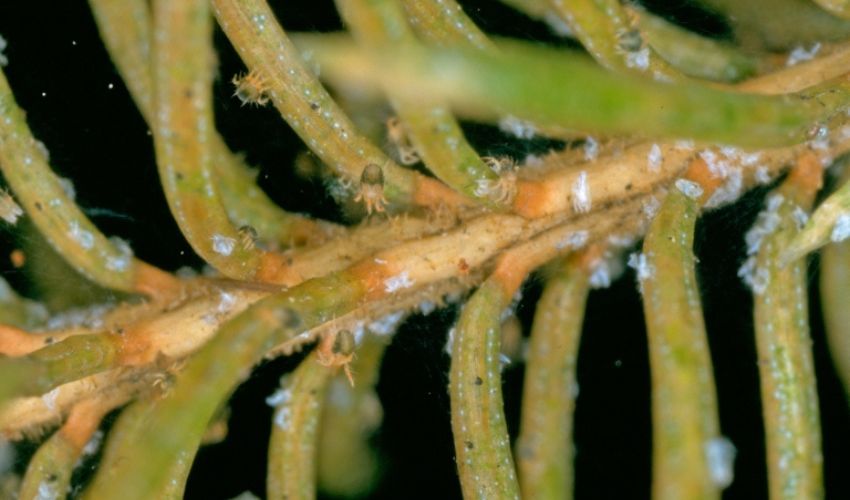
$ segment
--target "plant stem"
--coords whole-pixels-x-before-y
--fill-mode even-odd
[[[293,373],[282,377],[280,391],[270,396],[280,400],[275,406],[271,436],[269,443],[268,460],[267,490],[269,499],[310,499],[316,497],[316,450],[327,386],[332,374],[331,368],[319,364],[315,351],[303,360]]]
[[[0,278],[0,325],[24,328],[32,328],[43,323],[47,318],[48,312],[46,308],[42,303],[20,297],[5,279]],[[0,353],[5,353],[2,347],[2,342],[0,342]]]
[[[402,3],[411,25],[418,35],[430,44],[443,46],[455,44],[459,45],[468,44],[482,50],[492,50],[496,47],[488,38],[465,13],[460,5],[454,0],[403,0]]]
[[[520,431],[516,446],[516,452],[522,496],[526,498],[573,498],[572,442],[572,424],[576,382],[575,366],[588,288],[589,271],[582,258],[574,257],[557,264],[554,274],[549,278],[536,308],[527,356]]]
[[[744,2],[737,0],[699,0],[702,4],[729,20],[738,44],[749,50],[761,50],[772,51],[789,50],[795,47],[820,42],[844,40],[850,33],[850,23],[826,12],[810,0],[749,0]]]
[[[386,47],[377,52],[358,49],[343,37],[312,38],[309,44],[328,78],[343,84],[391,87],[411,98],[446,100],[466,116],[492,121],[508,114],[540,124],[607,133],[628,133],[672,138],[678,137],[756,147],[788,145],[805,140],[812,124],[830,117],[850,101],[850,85],[840,79],[812,92],[797,96],[759,96],[719,90],[695,84],[672,85],[611,73],[589,64],[581,58],[524,43],[514,43],[497,54],[459,48],[445,49],[418,46]]]
[[[8,398],[42,394],[63,384],[116,366],[119,359],[118,343],[105,335],[92,334],[73,336],[62,341],[43,348],[24,357],[14,358],[0,357],[0,407]]]
[[[252,280],[261,264],[261,252],[243,245],[240,235],[227,216],[221,203],[217,187],[213,182],[211,140],[214,128],[211,105],[211,89],[213,76],[212,23],[207,3],[203,0],[154,1],[154,79],[156,114],[153,127],[160,178],[172,213],[187,241],[201,257],[227,277]]]
[[[850,1],[846,0],[812,0],[824,9],[836,16],[846,19],[850,19]]]
[[[217,335],[189,360],[173,387],[157,406],[144,430],[133,437],[135,452],[131,457],[117,465],[113,473],[120,480],[98,483],[87,491],[85,498],[105,498],[146,499],[163,488],[181,451],[196,451],[210,419],[254,364],[274,346],[333,318],[340,316],[353,309],[370,295],[367,284],[346,272],[310,281],[257,302],[221,327]]]
[[[385,87],[386,91],[406,130],[412,143],[430,171],[449,186],[470,198],[487,205],[498,205],[496,187],[499,177],[481,159],[465,138],[457,122],[446,107],[438,104],[422,104],[420,100],[398,96],[392,87]],[[393,1],[337,0],[338,10],[358,41],[368,48],[394,44],[403,45],[414,45],[418,43],[406,20],[400,5]]]
[[[798,259],[783,265],[779,259],[782,250],[798,231],[798,222],[793,213],[808,210],[820,184],[822,166],[810,155],[801,157],[788,179],[768,202],[768,209],[761,225],[754,228],[764,234],[759,245],[752,231],[748,238],[751,249],[757,250],[749,280],[754,292],[755,309],[754,313],[766,438],[769,487],[771,499],[819,498],[823,497],[821,439],[817,394],[808,322],[806,262]]]
[[[839,242],[850,236],[850,182],[845,181],[838,190],[833,193],[817,207],[814,213],[805,226],[789,243],[787,247],[783,249],[781,256],[782,262],[786,263],[802,258],[807,254],[820,248],[830,242]]]
[[[373,433],[380,425],[383,414],[381,403],[376,392],[376,386],[384,353],[388,344],[388,338],[367,331],[356,352],[356,356],[351,365],[351,370],[356,378],[356,384],[352,388],[343,373],[331,378],[326,394],[318,444],[318,487],[329,494],[344,497],[363,496],[371,492],[380,473],[379,457],[369,441]]]
[[[262,239],[273,242],[284,247],[305,242],[318,241],[338,231],[333,225],[286,212],[275,205],[255,183],[253,175],[245,164],[228,149],[218,133],[213,133],[211,138],[213,158],[212,167],[223,204],[231,220],[238,226],[248,225],[256,230]],[[151,63],[151,18],[149,2],[142,0],[88,0],[107,48],[132,97],[147,123],[153,124],[153,82]]]
[[[44,155],[40,150],[26,122],[24,112],[18,107],[4,74],[0,72],[0,140],[0,169],[29,217],[55,250],[61,255],[79,272],[89,279],[105,287],[128,292],[143,292],[160,291],[174,286],[173,279],[161,271],[133,257],[128,247],[108,240],[80,210],[62,186],[60,180],[51,170]]]
[[[640,33],[633,28],[624,9],[618,0],[549,0],[549,11],[558,16],[575,34],[578,39],[591,55],[604,67],[617,71],[651,75],[654,79],[666,81],[682,80],[682,75],[656,54],[652,48],[645,46],[640,38]],[[625,42],[630,37],[635,39]]]
[[[505,421],[500,372],[500,315],[511,299],[497,280],[487,280],[473,295],[466,304],[453,334],[450,385],[452,420],[457,465],[464,498],[519,498],[519,490]]]
[[[638,16],[638,25],[647,42],[663,58],[677,69],[690,76],[723,82],[734,82],[753,75],[758,67],[758,60],[743,53],[732,45],[701,36],[643,10],[632,9],[633,14]]]
[[[277,21],[265,0],[213,0],[212,5],[219,23],[249,69],[256,72],[268,87],[268,95],[285,120],[319,158],[340,176],[352,183],[359,182],[362,170],[369,164],[375,164],[383,169],[386,182],[386,195],[390,201],[402,204],[437,204],[434,195],[449,202],[453,199],[450,192],[444,194],[442,187],[418,174],[401,168],[393,162],[368,140],[357,132],[350,120],[339,108],[308,67]]]
[[[845,390],[850,398],[850,308],[846,308],[846,298],[850,296],[850,240],[826,245],[821,252],[820,263],[820,283],[822,310],[825,324],[825,331],[831,357],[836,368],[837,373],[843,384]],[[842,182],[850,182],[850,171],[846,158],[843,162],[844,173],[841,177]]]
[[[93,437],[105,413],[112,408],[93,401],[85,401],[75,406],[64,425],[42,444],[28,465],[18,497],[19,500],[42,500],[46,498],[64,498],[70,487],[72,473],[86,445]]]
[[[693,249],[694,228],[699,212],[699,197],[707,198],[700,185],[691,181],[681,181],[688,192],[673,187],[652,223],[644,241],[643,254],[637,254],[637,274],[641,285],[648,336],[652,382],[653,446],[653,499],[701,498],[719,498],[721,489],[731,482],[731,462],[713,459],[714,450],[727,443],[720,438],[714,379],[697,282]],[[698,192],[688,191],[695,186]],[[703,176],[712,176],[706,171]]]

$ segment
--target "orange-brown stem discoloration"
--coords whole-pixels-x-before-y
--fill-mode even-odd
[[[82,450],[99,426],[102,418],[111,407],[106,407],[100,402],[94,399],[90,399],[81,402],[72,409],[65,423],[60,430],[64,438],[78,450]]]

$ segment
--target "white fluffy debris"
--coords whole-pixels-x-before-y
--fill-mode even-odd
[[[572,249],[579,249],[585,246],[588,240],[589,234],[587,230],[579,230],[568,235],[558,242],[556,243],[555,247],[557,250]]]
[[[791,215],[798,229],[801,229],[807,223],[809,219],[809,215],[803,208],[798,205],[796,205],[793,210]]]
[[[831,241],[836,242],[842,241],[850,237],[850,214],[845,213],[839,216],[834,223],[831,234]]]
[[[739,269],[737,274],[747,286],[751,289],[754,294],[759,295],[763,294],[766,290],[770,280],[769,271],[765,268],[757,267],[757,262],[755,256],[750,256]]]
[[[715,190],[705,204],[705,208],[713,208],[736,201],[740,196],[743,190],[743,176],[741,170],[737,168],[733,168],[728,170],[723,184]]]
[[[684,179],[677,179],[675,182],[675,187],[689,198],[696,199],[700,197],[703,193],[703,188],[697,183]]]
[[[104,438],[104,432],[101,430],[97,430],[87,442],[83,448],[81,452],[81,456],[84,457],[92,456],[99,450]]]
[[[0,217],[8,223],[14,225],[17,221],[24,213],[22,209],[17,203],[10,193],[4,190],[0,190]]]
[[[808,49],[802,46],[795,47],[790,53],[786,61],[786,66],[789,67],[814,58],[821,48],[821,42],[816,42]]]
[[[503,372],[506,367],[510,365],[512,361],[510,357],[504,353],[500,353],[499,356],[500,368],[500,372]]]
[[[763,185],[768,184],[773,180],[770,175],[769,170],[766,165],[759,165],[756,169],[755,175],[755,179],[758,183]]]
[[[655,271],[654,267],[649,262],[646,255],[641,252],[636,252],[629,255],[627,265],[635,270],[640,292],[643,293],[643,285],[645,281],[653,278]]]
[[[749,257],[739,269],[737,274],[756,296],[763,294],[769,284],[770,276],[768,269],[757,265],[757,254],[765,237],[776,231],[779,226],[781,219],[777,212],[780,207],[784,202],[784,197],[776,192],[767,199],[766,208],[758,216],[754,225],[745,235],[745,242],[747,246],[747,253]]]
[[[598,158],[599,150],[599,144],[592,136],[588,136],[585,140],[583,147],[584,159],[589,162],[594,161]]]
[[[287,405],[282,405],[277,411],[274,416],[274,424],[279,428],[283,430],[288,430],[289,422],[291,418],[291,408]]]
[[[678,149],[689,151],[693,150],[695,146],[694,141],[689,139],[682,139],[675,141],[674,146]]]
[[[454,338],[456,332],[455,327],[451,327],[448,332],[446,343],[444,348],[444,352],[450,356],[452,355],[452,349]]]
[[[554,34],[566,38],[574,38],[574,34],[571,27],[565,22],[559,14],[548,9],[543,16],[543,20]]]
[[[709,469],[709,475],[714,485],[721,489],[728,487],[733,482],[734,476],[734,463],[737,452],[736,448],[730,440],[722,436],[713,438],[705,442],[704,447],[704,451]]]
[[[75,187],[73,183],[70,179],[63,177],[59,177],[58,181],[63,191],[69,199],[74,200],[76,199],[76,191]]]
[[[635,51],[628,52],[626,56],[626,63],[627,67],[637,69],[643,71],[647,70],[649,68],[650,60],[650,52],[648,47],[643,47],[642,49]]]
[[[274,392],[265,399],[266,404],[271,407],[276,407],[289,402],[292,397],[291,389],[280,387]]]
[[[531,139],[535,137],[537,131],[533,123],[518,118],[511,115],[509,115],[502,118],[499,122],[499,126],[500,130],[513,136],[520,139]]]
[[[402,271],[399,275],[388,278],[384,282],[386,293],[393,293],[399,290],[409,288],[414,285],[414,281],[410,279],[408,271]]]
[[[493,192],[494,186],[494,182],[488,179],[477,179],[475,188],[472,193],[477,197],[482,198],[487,197]]]
[[[592,203],[590,190],[587,179],[587,171],[581,171],[578,177],[574,182],[571,189],[572,195],[573,208],[576,213],[585,213],[590,211]]]
[[[219,302],[217,306],[217,312],[222,313],[226,313],[232,309],[237,303],[237,298],[232,294],[223,290],[219,292]]]
[[[377,335],[385,336],[392,335],[396,331],[399,324],[405,316],[405,311],[398,311],[386,315],[371,323],[367,327],[368,330]]]
[[[103,325],[103,318],[106,313],[114,308],[114,304],[108,303],[97,304],[83,308],[73,308],[51,316],[48,321],[46,327],[47,330],[57,330],[77,327],[94,328],[101,328]]]
[[[653,196],[651,196],[643,202],[643,211],[645,215],[648,219],[653,219],[657,213],[661,205],[660,201]]]
[[[612,248],[622,248],[631,247],[634,243],[636,238],[634,235],[626,234],[622,234],[612,233],[607,237],[607,241]]]
[[[224,256],[229,256],[232,252],[236,245],[236,239],[218,234],[212,235],[212,247],[214,252]]]
[[[778,193],[770,196],[767,201],[767,208],[758,214],[756,221],[752,228],[745,234],[745,241],[747,245],[747,254],[752,255],[758,252],[762,241],[764,237],[774,232],[778,227],[781,220],[777,212],[784,201],[784,197]]]
[[[61,494],[56,490],[56,486],[53,482],[43,481],[38,485],[35,500],[58,500]]]
[[[589,283],[592,289],[607,288],[611,285],[611,275],[607,260],[602,260],[593,267],[592,272],[589,278]]]
[[[41,399],[43,403],[48,410],[52,412],[56,410],[56,401],[58,396],[60,392],[60,387],[57,387],[52,390],[42,395]]]
[[[80,245],[84,249],[91,249],[94,245],[94,235],[89,231],[81,228],[78,221],[74,220],[70,222],[69,231],[69,237]]]
[[[419,304],[419,311],[422,315],[427,316],[436,309],[437,306],[435,302],[429,300],[425,300]]]
[[[649,171],[654,173],[659,172],[663,161],[663,157],[660,146],[655,142],[651,147],[648,153],[647,158],[647,166]]]
[[[118,272],[124,271],[128,269],[132,261],[133,256],[133,252],[128,242],[116,236],[113,236],[108,239],[119,252],[119,256],[110,256],[106,258],[106,265],[107,269]]]

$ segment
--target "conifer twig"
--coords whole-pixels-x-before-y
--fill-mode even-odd
[[[327,386],[332,374],[331,370],[319,363],[315,351],[301,362],[294,372],[282,378],[280,388],[267,401],[275,407],[270,441],[269,439],[267,485],[268,499],[307,499],[316,497],[316,450]]]
[[[60,180],[51,170],[44,154],[40,150],[26,122],[24,112],[18,107],[4,74],[0,71],[0,133],[3,137],[0,147],[0,169],[27,214],[52,246],[78,271],[89,279],[105,287],[128,292],[159,293],[179,287],[174,279],[165,273],[135,258],[126,244],[119,244],[106,238],[80,210],[62,186]]]
[[[156,113],[153,128],[160,179],[172,213],[186,239],[198,255],[229,278],[253,279],[258,273],[263,257],[259,250],[244,245],[237,229],[231,222],[223,208],[217,187],[212,180],[212,141],[214,124],[211,103],[214,56],[212,48],[212,21],[207,3],[203,1],[182,0],[170,2],[153,2],[153,67]]]
[[[371,163],[380,167],[386,181],[386,195],[389,200],[404,205],[437,205],[439,200],[448,203],[457,202],[451,191],[430,179],[399,167],[359,133],[318,81],[276,20],[265,0],[213,0],[212,4],[218,22],[248,67],[263,83],[269,98],[292,128],[328,167],[349,183],[358,182],[364,168]]]
[[[683,80],[682,75],[664,60],[650,47],[643,42],[641,35],[618,0],[548,0],[548,11],[557,16],[571,30],[586,49],[602,66],[620,72],[629,72],[648,75],[657,80],[668,81]]]
[[[403,0],[403,6],[413,29],[427,42],[435,45],[468,44],[483,50],[493,50],[495,46],[485,33],[478,28],[473,20],[469,18],[458,3],[454,0]]]
[[[305,39],[328,79],[344,85],[392,87],[412,98],[448,101],[458,113],[489,122],[508,114],[548,126],[556,126],[605,133],[629,133],[671,138],[688,137],[692,139],[755,147],[783,146],[805,141],[813,124],[827,119],[850,102],[850,84],[840,78],[819,88],[794,96],[760,96],[715,89],[692,83],[673,85],[622,75],[614,75],[578,57],[524,43],[512,43],[498,54],[455,47],[448,49],[417,46],[385,47],[378,51],[359,49],[343,36]]]
[[[846,19],[850,19],[850,3],[846,0],[812,0],[824,9],[837,16]]]
[[[850,241],[844,241],[826,245],[821,252],[820,263],[820,278],[821,304],[825,326],[825,331],[831,357],[836,368],[837,373],[843,384],[846,392],[850,397],[850,308],[846,308],[846,299],[850,294]],[[850,182],[850,171],[847,167],[847,158],[838,161],[844,169],[840,182]]]
[[[0,408],[9,398],[42,394],[50,391],[60,385],[115,367],[118,360],[118,343],[106,336],[93,334],[69,337],[61,342],[45,347],[24,357],[14,358],[0,357]]]
[[[666,197],[645,238],[642,253],[634,254],[630,262],[635,268],[642,292],[649,344],[652,385],[653,447],[653,497],[657,499],[700,498],[719,498],[720,490],[731,482],[731,464],[722,454],[731,447],[719,434],[719,422],[713,373],[700,300],[693,247],[694,230],[701,200],[709,199],[710,193],[697,179],[712,177],[703,160],[696,160],[692,164],[685,179],[680,179]]]
[[[143,433],[162,396],[173,382],[165,374],[153,391],[148,391],[140,398],[124,409],[109,432],[97,473],[88,489],[95,491],[104,488],[107,483],[120,482],[120,478],[115,475],[118,465],[134,453],[135,439]],[[168,478],[154,497],[163,500],[178,500],[184,498],[184,490],[194,456],[193,450],[179,450],[168,471]]]
[[[823,496],[820,420],[808,320],[806,262],[800,258],[783,265],[779,258],[783,249],[799,230],[800,219],[810,207],[815,194],[821,185],[822,167],[812,154],[800,158],[786,181],[767,201],[767,208],[760,217],[760,221],[748,234],[748,244],[753,255],[742,268],[740,272],[753,290],[755,306],[754,313],[767,451],[768,479],[771,498],[779,499],[818,498]]]
[[[522,494],[526,498],[571,498],[573,493],[572,450],[572,419],[576,382],[575,368],[585,304],[589,287],[589,266],[594,258],[592,253],[583,252],[556,264],[536,308],[528,350],[519,436],[516,445],[517,464]]]
[[[458,124],[446,107],[437,103],[423,103],[419,100],[398,96],[391,86],[385,89],[407,132],[410,140],[425,164],[434,175],[451,187],[473,200],[488,205],[498,205],[508,203],[512,195],[510,188],[498,189],[498,174],[485,164],[465,138]],[[392,44],[409,45],[418,43],[405,18],[401,5],[394,1],[337,0],[338,10],[358,41],[367,47],[378,47]]]
[[[637,26],[649,45],[664,59],[678,70],[689,76],[722,82],[736,82],[753,75],[758,68],[758,62],[756,58],[742,52],[732,45],[720,42],[697,34],[641,9],[627,8],[629,14],[637,18]]]
[[[356,383],[353,388],[343,374],[338,374],[330,380],[325,399],[317,451],[318,487],[329,494],[340,496],[350,496],[368,493],[374,485],[380,472],[379,456],[369,440],[382,421],[383,413],[381,403],[376,392],[376,386],[381,367],[381,363],[388,341],[383,332],[379,335],[367,330],[364,334],[350,368],[356,378]]]
[[[67,420],[47,441],[42,444],[28,465],[19,494],[18,500],[41,500],[47,498],[64,498],[70,489],[72,472],[84,452],[92,453],[97,450],[85,450],[88,444],[98,445],[95,434],[104,415],[114,407],[114,402],[98,400],[85,400],[75,406]]]
[[[286,212],[275,205],[256,184],[251,173],[238,157],[228,150],[219,134],[213,133],[212,138],[213,159],[212,167],[223,204],[231,220],[238,226],[249,226],[255,229],[261,238],[284,247],[305,242],[318,241],[339,231],[333,225]],[[151,18],[149,2],[141,0],[89,0],[102,37],[119,72],[122,76],[140,112],[149,124],[153,123],[153,84],[151,62]]]

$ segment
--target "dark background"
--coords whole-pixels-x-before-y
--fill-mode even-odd
[[[109,60],[84,0],[0,2],[0,33],[9,41],[7,76],[36,136],[49,147],[53,169],[75,181],[78,202],[106,234],[125,237],[140,257],[167,269],[199,265],[169,214],[158,183],[149,133]],[[647,353],[641,307],[633,275],[630,270],[610,288],[590,295],[578,366],[579,395],[575,417],[576,498],[643,498],[649,496],[651,439]],[[459,498],[450,430],[447,387],[448,359],[443,352],[447,329],[456,318],[457,307],[449,307],[424,318],[416,315],[404,323],[385,355],[378,390],[385,412],[384,423],[374,441],[384,457],[384,475],[373,498]],[[738,448],[734,482],[724,497],[750,499],[766,497],[761,413],[749,294],[735,274],[744,258],[743,234],[753,222],[766,191],[761,188],[733,206],[707,214],[698,224],[696,243],[703,300],[719,394],[722,429]],[[221,74],[216,84],[217,122],[230,146],[260,168],[260,183],[283,207],[339,220],[340,214],[320,184],[296,178],[290,166],[302,145],[272,108],[244,108],[231,96],[230,77],[244,69],[220,32],[216,32]],[[297,359],[282,359],[263,365],[233,396],[229,439],[201,450],[188,485],[187,498],[225,499],[247,490],[264,496],[265,458],[271,412],[262,399],[274,390],[280,374],[296,365]],[[850,493],[850,413],[826,350],[817,293],[817,262],[811,264],[813,339],[822,415],[826,486],[830,498],[847,498]],[[487,32],[569,45],[550,36],[546,28],[493,1],[462,2],[468,11]],[[272,2],[286,29],[331,31],[341,28],[331,1],[323,0]],[[681,2],[654,2],[648,6],[698,31],[715,36],[728,36],[722,21]],[[489,127],[468,125],[469,138],[486,153],[511,154],[519,158],[548,144],[511,142]],[[512,436],[516,436],[523,368],[517,363],[504,371],[507,416]],[[540,289],[539,279],[530,279],[518,311],[527,329]],[[24,293],[33,293],[25,275],[3,262],[3,275]],[[20,236],[4,225],[0,230],[4,252],[20,244]],[[35,445],[20,446],[21,468]]]

